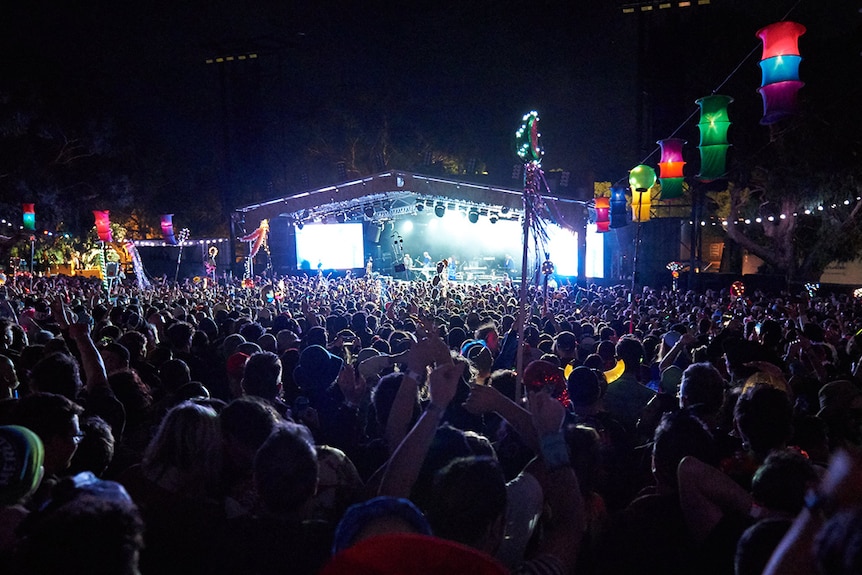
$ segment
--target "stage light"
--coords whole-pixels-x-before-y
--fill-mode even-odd
[[[469,212],[468,217],[469,221],[474,224],[478,222],[479,214],[477,210],[472,208]]]
[[[303,229],[304,225],[302,221],[298,221],[296,224],[296,226],[299,230]]]
[[[337,213],[335,216],[335,221],[338,223],[344,223],[346,219],[346,217],[344,213]]]
[[[503,206],[501,209],[501,213],[505,215],[506,213],[507,215],[509,211],[509,207],[507,206]]]
[[[437,204],[435,207],[435,214],[436,216],[441,218],[444,216],[446,207],[442,204]]]
[[[373,206],[369,205],[368,205],[364,207],[364,215],[368,218],[373,218],[374,214],[374,210]]]
[[[489,220],[491,224],[493,224],[497,223],[498,219],[498,214],[493,212],[490,215]]]
[[[408,234],[412,232],[414,226],[413,222],[409,220],[406,220],[402,223],[401,228],[401,232],[405,234]]]
[[[422,212],[424,209],[425,205],[423,201],[419,200],[417,200],[415,205],[417,213],[418,212]]]

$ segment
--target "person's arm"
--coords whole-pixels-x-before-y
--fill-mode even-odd
[[[832,456],[826,473],[816,491],[812,491],[806,499],[806,507],[797,516],[792,525],[773,553],[762,575],[805,575],[818,572],[813,546],[816,535],[824,524],[828,513],[862,504],[862,457],[858,454],[852,454],[844,450],[839,450]]]
[[[696,338],[689,333],[685,333],[680,338],[668,352],[661,359],[658,367],[660,372],[672,365],[683,351],[687,350],[688,346],[693,344],[696,342]]]
[[[65,306],[61,297],[56,297],[53,302],[52,308],[54,319],[64,333],[68,333],[69,337],[74,341],[80,355],[81,364],[86,378],[86,387],[88,394],[100,389],[110,389],[103,360],[90,335],[88,324],[72,321],[72,316]]]
[[[539,453],[539,439],[533,424],[531,413],[523,408],[491,386],[477,385],[472,385],[471,390],[464,404],[466,410],[474,414],[483,414],[489,412],[495,412],[508,422],[528,447],[532,448],[535,452]]]
[[[462,367],[451,362],[434,368],[430,375],[429,382],[430,402],[414,426],[395,450],[387,463],[378,494],[396,497],[408,497],[418,475],[436,432],[438,425],[455,394],[462,371]]]
[[[546,506],[550,509],[543,524],[543,536],[539,543],[535,557],[550,556],[556,558],[562,565],[565,573],[572,573],[576,563],[582,538],[586,529],[584,502],[576,475],[570,464],[567,445],[561,428],[566,410],[558,401],[545,392],[530,395],[530,407],[536,434],[540,437],[541,455],[544,471],[536,473],[544,494]]]
[[[686,456],[680,463],[677,471],[680,503],[687,526],[697,542],[702,544],[727,512],[755,516],[759,508],[755,507],[752,496],[723,472],[691,456]]]

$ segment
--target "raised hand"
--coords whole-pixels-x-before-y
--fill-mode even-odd
[[[431,404],[445,410],[454,397],[463,368],[453,363],[449,363],[436,367],[431,373],[429,379],[429,392]]]

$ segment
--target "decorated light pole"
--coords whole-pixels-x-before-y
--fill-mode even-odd
[[[23,230],[30,232],[29,237],[31,247],[30,270],[30,286],[32,291],[34,270],[35,246],[35,204],[31,203],[26,203],[22,205],[23,209]]]
[[[110,212],[107,210],[95,210],[93,211],[97,233],[100,241],[100,248],[98,257],[103,286],[106,292],[110,295],[110,283],[107,277],[106,260],[106,256],[105,252],[106,244],[113,241],[110,225]]]
[[[522,117],[522,124],[516,132],[516,152],[518,156],[524,163],[524,190],[522,198],[524,211],[523,224],[523,240],[520,295],[519,300],[519,312],[517,320],[518,348],[516,359],[516,398],[520,398],[522,390],[524,361],[523,346],[525,330],[525,322],[527,299],[527,271],[530,230],[534,216],[534,212],[540,200],[541,159],[545,152],[540,145],[539,118],[537,111],[532,111]]]

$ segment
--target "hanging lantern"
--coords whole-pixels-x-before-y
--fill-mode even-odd
[[[625,188],[621,187],[611,187],[610,210],[610,228],[620,228],[628,225],[628,217],[629,213],[627,209],[627,204],[625,194]]]
[[[174,246],[178,243],[174,233],[172,220],[173,214],[163,214],[161,217],[161,227],[165,243]]]
[[[35,231],[35,204],[31,203],[22,204],[23,212],[23,226],[24,230],[31,231]]]
[[[112,234],[110,226],[109,211],[105,210],[104,211],[94,210],[93,212],[95,220],[95,224],[100,241],[105,242],[112,242]]]
[[[632,191],[632,220],[638,222],[649,221],[650,217],[651,195],[651,191],[656,182],[656,177],[655,170],[649,166],[645,165],[638,165],[630,171],[629,181]]]
[[[697,178],[704,182],[709,182],[722,177],[726,171],[726,157],[729,146],[727,138],[727,133],[731,124],[727,111],[727,106],[733,102],[733,98],[723,95],[712,95],[697,100],[696,102],[700,108],[700,119],[698,126],[700,133],[700,142],[701,168]]]
[[[661,190],[660,199],[671,199],[680,197],[683,192],[683,187],[684,175],[683,170],[685,163],[683,160],[682,149],[685,143],[685,140],[674,138],[660,140],[657,142],[661,148],[661,161],[659,162]]]
[[[760,29],[756,34],[763,43],[762,57],[759,63],[762,73],[762,82],[758,92],[762,95],[764,111],[760,124],[767,125],[775,123],[788,116],[795,114],[797,106],[797,93],[805,84],[799,80],[799,67],[802,60],[798,47],[798,39],[807,29],[801,24],[783,20]]]
[[[610,199],[606,197],[600,197],[595,199],[595,221],[597,228],[597,232],[603,233],[609,231],[610,225]]]

